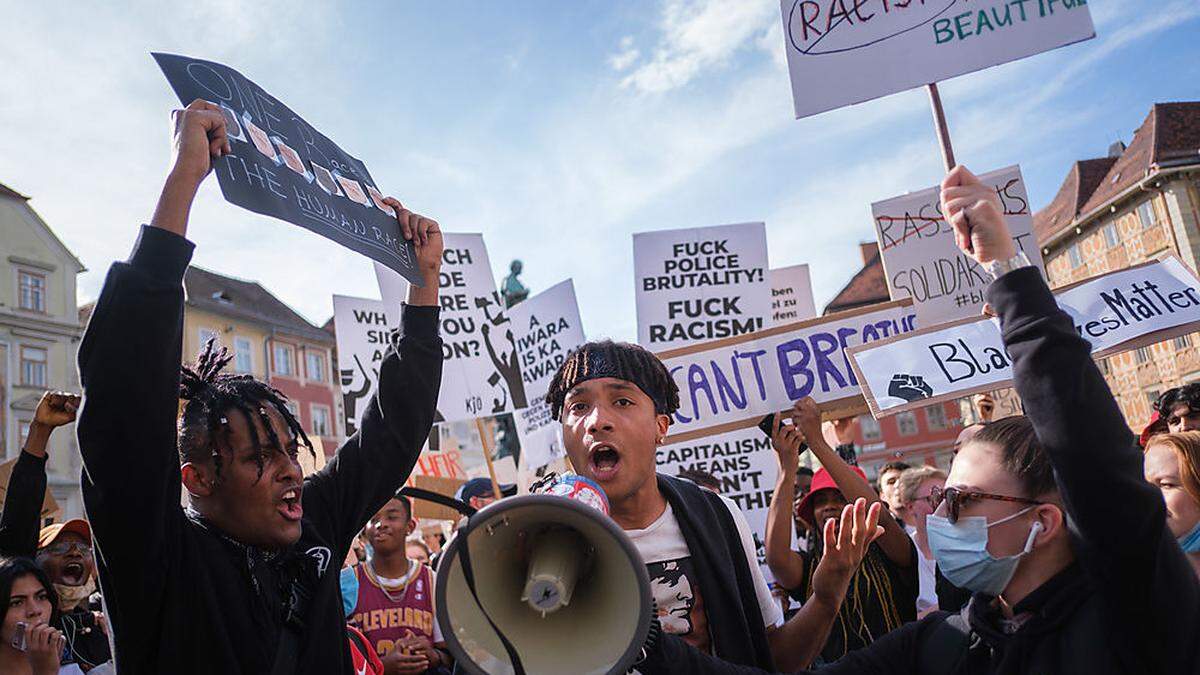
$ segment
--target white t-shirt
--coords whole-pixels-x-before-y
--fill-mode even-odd
[[[916,608],[919,615],[938,607],[938,599],[936,591],[936,577],[935,570],[937,561],[933,558],[926,558],[920,548],[916,546],[918,569],[919,591],[916,604]]]
[[[711,640],[703,599],[693,582],[695,575],[690,553],[670,503],[663,514],[646,529],[625,531],[637,548],[647,566],[653,596],[657,605],[659,619],[665,632],[679,635],[689,643],[707,653],[711,653]],[[758,564],[750,528],[737,506],[729,499],[721,497],[736,524],[747,564],[751,572],[764,627],[773,627],[783,624],[783,612],[772,596]]]

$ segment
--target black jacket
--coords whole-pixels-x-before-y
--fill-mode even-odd
[[[1061,311],[1036,269],[1026,268],[1008,273],[992,284],[986,296],[1000,317],[1004,341],[1012,360],[1016,387],[1040,440],[1050,456],[1070,521],[1077,562],[1031,593],[1014,608],[1015,613],[1030,611],[1035,615],[1011,635],[1004,632],[989,597],[976,594],[969,603],[964,622],[943,611],[902,627],[818,673],[932,675],[940,672],[970,674],[1143,674],[1200,672],[1200,583],[1165,523],[1165,506],[1159,490],[1143,479],[1142,456],[1104,380],[1090,356],[1090,345],[1078,335],[1069,316]],[[650,656],[682,673],[758,673],[720,663],[667,636]],[[966,633],[947,628],[956,622],[970,627]]]
[[[302,537],[288,552],[268,553],[239,545],[180,507],[181,482],[176,438],[183,316],[182,277],[191,257],[192,243],[164,230],[144,227],[129,262],[113,264],[80,347],[79,362],[84,395],[77,428],[84,467],[82,490],[95,541],[100,581],[114,638],[116,662],[121,673],[269,674],[291,597],[308,596],[294,622],[302,625],[297,673],[351,673],[338,580],[339,569],[355,534],[409,476],[430,429],[439,389],[442,361],[437,308],[404,307],[398,337],[380,365],[379,389],[368,405],[360,427],[323,469],[304,480]]]

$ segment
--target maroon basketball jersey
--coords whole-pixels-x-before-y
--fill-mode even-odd
[[[360,629],[374,646],[378,654],[382,656],[392,651],[398,639],[415,635],[434,641],[434,621],[432,575],[429,567],[418,563],[415,573],[410,572],[403,584],[384,588],[364,563],[353,567],[358,583],[357,603],[351,614],[351,622]]]

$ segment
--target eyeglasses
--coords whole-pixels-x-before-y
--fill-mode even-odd
[[[76,542],[60,542],[47,546],[43,550],[54,555],[65,555],[73,550],[77,550],[83,557],[90,557],[93,552],[92,546],[87,544]]]
[[[956,522],[963,504],[973,499],[987,499],[1001,501],[1037,505],[1045,502],[1026,498],[1000,495],[974,491],[961,490],[957,488],[942,488],[934,487],[931,491],[929,497],[931,507],[936,510],[944,500],[947,504],[948,518],[951,523]]]

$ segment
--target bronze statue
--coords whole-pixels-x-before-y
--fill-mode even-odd
[[[518,260],[513,260],[510,264],[510,274],[505,277],[502,282],[501,289],[506,308],[511,308],[528,297],[530,291],[518,278],[522,271],[523,267],[522,261]]]

